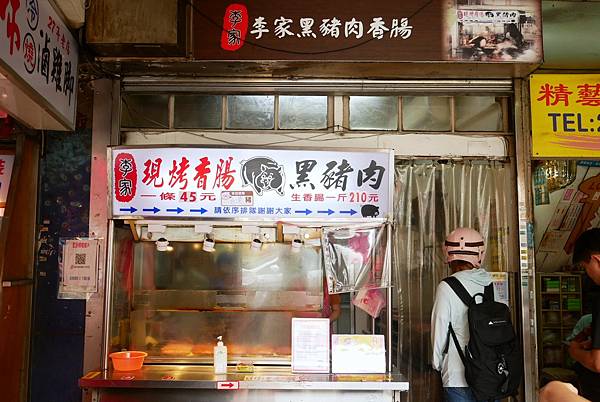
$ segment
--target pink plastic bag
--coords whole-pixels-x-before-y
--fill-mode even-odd
[[[378,288],[362,288],[357,292],[356,296],[352,302],[357,307],[365,311],[371,316],[375,318],[378,317],[381,311],[386,304],[385,296],[382,289]]]

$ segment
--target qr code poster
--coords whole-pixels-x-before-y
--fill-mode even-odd
[[[61,288],[59,292],[62,294],[91,293],[97,292],[98,272],[98,261],[99,241],[96,239],[67,239],[62,245],[61,272]]]

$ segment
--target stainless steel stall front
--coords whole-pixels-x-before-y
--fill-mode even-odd
[[[387,288],[387,304],[391,305],[390,277],[391,233],[387,205],[379,218],[373,211],[378,206],[370,204],[369,216],[351,217],[341,218],[328,208],[321,218],[248,218],[216,219],[214,215],[223,205],[209,207],[207,203],[182,204],[189,208],[179,220],[164,216],[151,219],[133,214],[140,210],[156,214],[159,208],[176,215],[185,211],[163,206],[157,199],[171,199],[164,187],[155,195],[140,189],[145,180],[136,177],[137,191],[148,198],[156,196],[155,207],[135,204],[135,196],[123,201],[123,194],[130,197],[131,184],[121,183],[113,176],[113,189],[122,199],[113,203],[113,219],[109,221],[108,279],[103,352],[104,366],[85,375],[79,382],[82,387],[91,389],[99,401],[216,401],[233,399],[248,401],[270,400],[281,401],[310,400],[391,401],[400,399],[400,393],[408,390],[408,381],[399,373],[393,372],[389,354],[391,337],[387,334],[387,373],[367,374],[296,373],[291,368],[292,317],[315,318],[327,317],[329,293],[352,292],[362,288]],[[122,350],[144,351],[148,354],[141,370],[115,371],[108,354]],[[213,350],[218,336],[222,336],[228,349],[228,374],[213,374]],[[232,205],[231,197],[241,197],[237,202],[242,204],[252,198],[254,205],[264,188],[253,191],[228,191],[227,204]],[[131,152],[125,149],[113,152],[114,167]],[[181,205],[182,197],[199,199],[199,194],[179,191],[174,193]],[[290,213],[312,213],[307,206],[290,208]],[[135,170],[136,163],[122,165],[126,176]],[[385,313],[383,327],[389,329],[391,314]],[[189,214],[196,212],[212,216],[193,219]]]

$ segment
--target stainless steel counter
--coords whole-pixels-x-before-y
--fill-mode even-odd
[[[349,375],[292,373],[289,367],[255,367],[253,372],[239,373],[230,367],[229,372],[223,375],[215,375],[211,366],[155,365],[145,365],[141,370],[128,372],[108,371],[109,372],[92,371],[80,379],[80,386],[84,389],[85,399],[95,402],[229,402],[233,400],[237,402],[335,402],[342,400],[346,402],[400,402],[410,385],[405,377],[398,373]]]
[[[376,374],[318,374],[292,373],[289,367],[255,367],[253,372],[240,373],[230,367],[227,374],[221,375],[214,374],[211,366],[155,365],[144,365],[141,370],[128,372],[118,371],[92,371],[80,379],[79,383],[82,388],[176,388],[203,389],[216,389],[226,383],[231,383],[240,389],[323,390],[379,390],[408,391],[409,383],[403,375],[398,373]]]

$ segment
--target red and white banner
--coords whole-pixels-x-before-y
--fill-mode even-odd
[[[0,32],[3,32],[3,38],[0,42],[0,63],[7,69],[9,74],[19,78],[45,100],[49,107],[53,108],[70,126],[74,128],[78,72],[78,45],[76,40],[48,0],[0,0]]]
[[[393,151],[303,150],[200,148],[114,148],[112,152],[112,180],[111,187],[113,216],[194,217],[225,218],[271,218],[282,219],[293,218],[356,218],[387,219],[391,213],[391,198]]]

